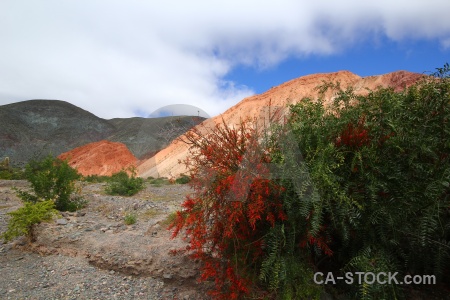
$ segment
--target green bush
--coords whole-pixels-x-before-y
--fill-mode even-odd
[[[2,160],[4,161],[0,161],[0,179],[11,180],[18,180],[25,179],[25,175],[22,169],[18,168],[14,168],[10,165],[10,161],[8,157]]]
[[[93,175],[83,176],[82,180],[86,182],[93,183],[100,183],[107,182],[112,178],[109,176],[94,175],[96,174]]]
[[[137,218],[135,214],[128,214],[124,217],[124,221],[126,225],[131,225],[136,223],[137,219]]]
[[[26,202],[37,203],[42,199],[55,201],[55,208],[60,211],[74,211],[84,206],[86,202],[78,195],[74,195],[77,191],[79,195],[80,190],[76,188],[75,181],[81,177],[76,170],[69,166],[67,162],[60,160],[49,155],[45,158],[41,160],[32,160],[26,165],[25,172],[25,177],[31,184],[34,193],[18,190],[16,195]]]
[[[35,203],[27,202],[24,203],[24,206],[15,211],[8,213],[11,217],[6,232],[2,233],[0,237],[6,241],[9,241],[17,237],[25,235],[33,239],[33,226],[44,221],[51,220],[53,216],[57,215],[58,211],[54,209],[55,203],[51,200],[44,201],[39,201]]]
[[[164,220],[159,223],[164,227],[167,227],[174,222],[177,216],[177,212],[175,212],[177,211],[173,212],[168,215],[167,216]]]
[[[174,181],[178,184],[186,184],[190,182],[191,178],[189,176],[185,175],[182,175]]]
[[[170,182],[167,178],[163,177],[159,177],[161,178],[154,178],[149,180],[149,183],[155,186],[159,187],[163,185],[167,185],[171,183]]]
[[[282,298],[293,299],[299,296],[292,293],[301,283],[292,271],[309,261],[313,269],[342,276],[344,272],[399,272],[399,276],[431,274],[436,276],[438,284],[450,285],[450,129],[450,85],[448,63],[434,78],[428,78],[402,92],[396,92],[392,89],[378,89],[365,96],[357,95],[351,90],[339,90],[332,107],[326,107],[322,100],[305,99],[290,108],[291,112],[288,124],[279,130],[271,146],[273,162],[280,166],[278,183],[285,187],[283,206],[288,219],[271,228],[265,238],[267,256],[261,266],[260,276],[270,289]],[[354,284],[334,287],[340,297],[366,299],[396,299],[408,297],[405,289],[398,285]],[[327,84],[322,88],[337,88],[336,84]]]
[[[11,180],[12,178],[13,173],[9,170],[0,170],[0,179],[7,180]]]
[[[126,172],[128,171],[123,170],[115,174],[113,174],[106,188],[106,193],[112,195],[116,195],[131,196],[141,191],[144,187],[144,180],[141,178],[135,176],[135,170],[131,168],[131,176]]]

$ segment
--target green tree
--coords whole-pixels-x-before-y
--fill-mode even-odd
[[[116,195],[131,196],[141,191],[144,187],[144,181],[141,177],[136,177],[136,172],[134,168],[131,168],[127,170],[121,170],[120,172],[113,174],[106,188],[106,192],[111,195]]]
[[[75,211],[84,205],[84,200],[79,196],[73,194],[77,192],[76,181],[80,176],[76,170],[69,166],[67,162],[53,157],[50,155],[41,160],[32,160],[26,165],[25,176],[30,183],[34,193],[25,192],[27,191],[17,190],[18,196],[23,200],[27,202],[35,203],[42,200],[54,200],[56,209],[60,211]]]

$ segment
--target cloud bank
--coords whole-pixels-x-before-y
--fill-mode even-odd
[[[145,116],[163,106],[182,103],[198,106],[213,117],[253,93],[252,89],[224,79],[226,74],[236,66],[245,65],[261,69],[273,67],[288,57],[306,57],[310,55],[330,55],[342,52],[359,43],[372,42],[386,38],[395,41],[438,40],[443,48],[450,48],[450,2],[446,0],[412,1],[332,1],[321,0],[313,1],[286,0],[276,1],[181,1],[101,0],[60,1],[3,0],[0,5],[0,105],[27,99],[59,99],[68,101],[103,118]]]

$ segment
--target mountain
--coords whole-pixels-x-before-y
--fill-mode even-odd
[[[56,156],[75,148],[86,144],[103,140],[108,140],[125,144],[136,157],[140,159],[148,158],[166,146],[175,137],[203,120],[203,118],[191,117],[139,118],[129,118],[108,120],[100,118],[89,112],[67,102],[58,100],[29,100],[0,106],[0,158],[9,157],[12,165],[23,166],[29,159],[42,157],[50,153]]]
[[[325,82],[339,82],[342,88],[352,87],[356,93],[362,94],[367,93],[367,88],[372,90],[378,87],[393,87],[397,92],[418,81],[424,75],[403,71],[399,71],[387,74],[367,77],[361,77],[348,71],[340,71],[335,73],[317,74],[305,76],[292,80],[273,88],[262,94],[253,96],[246,98],[220,115],[210,119],[205,120],[200,126],[207,128],[212,128],[217,124],[223,121],[230,125],[238,123],[240,119],[251,118],[257,117],[261,120],[267,119],[270,110],[278,108],[284,108],[289,104],[297,103],[305,97],[317,98],[319,94],[317,87],[321,85]],[[180,174],[186,172],[184,165],[179,164],[179,160],[183,160],[186,156],[188,152],[188,145],[176,139],[169,146],[159,152],[154,156],[140,163],[137,168],[139,176],[144,177],[153,176],[172,177]],[[334,96],[333,92],[329,91],[324,96],[326,101],[330,102]]]
[[[54,100],[30,100],[21,102],[0,106],[0,126],[2,129],[0,133],[0,157],[9,157],[12,164],[16,165],[20,165],[26,162],[33,157],[40,157],[49,153],[57,155],[68,150],[87,143],[104,139],[115,131],[115,127],[107,121],[96,116],[91,113],[64,101]]]

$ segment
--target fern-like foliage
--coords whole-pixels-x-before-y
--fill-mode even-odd
[[[4,239],[5,241],[9,241],[17,237],[22,236],[27,236],[33,239],[33,226],[44,221],[48,221],[58,214],[58,212],[55,208],[55,203],[51,199],[46,201],[41,201],[34,203],[29,202],[25,202],[23,207],[20,208],[7,214],[11,216],[11,218],[6,231],[0,235],[0,238]]]
[[[272,162],[278,165],[275,181],[284,187],[283,205],[287,218],[273,227],[265,237],[265,258],[261,265],[260,279],[281,298],[294,299],[290,291],[298,279],[289,266],[296,266],[303,270],[331,271],[337,274],[344,272],[399,272],[399,276],[428,274],[435,275],[439,283],[450,285],[450,91],[449,64],[431,76],[424,76],[423,80],[401,92],[388,88],[381,88],[363,95],[357,94],[351,89],[342,90],[338,84],[328,83],[319,88],[323,93],[331,88],[337,93],[334,102],[327,107],[321,99],[305,99],[290,107],[290,118],[284,127],[278,128],[277,139],[271,139]],[[400,286],[391,285],[363,284],[334,288],[335,293],[358,299],[401,299],[409,296]]]

